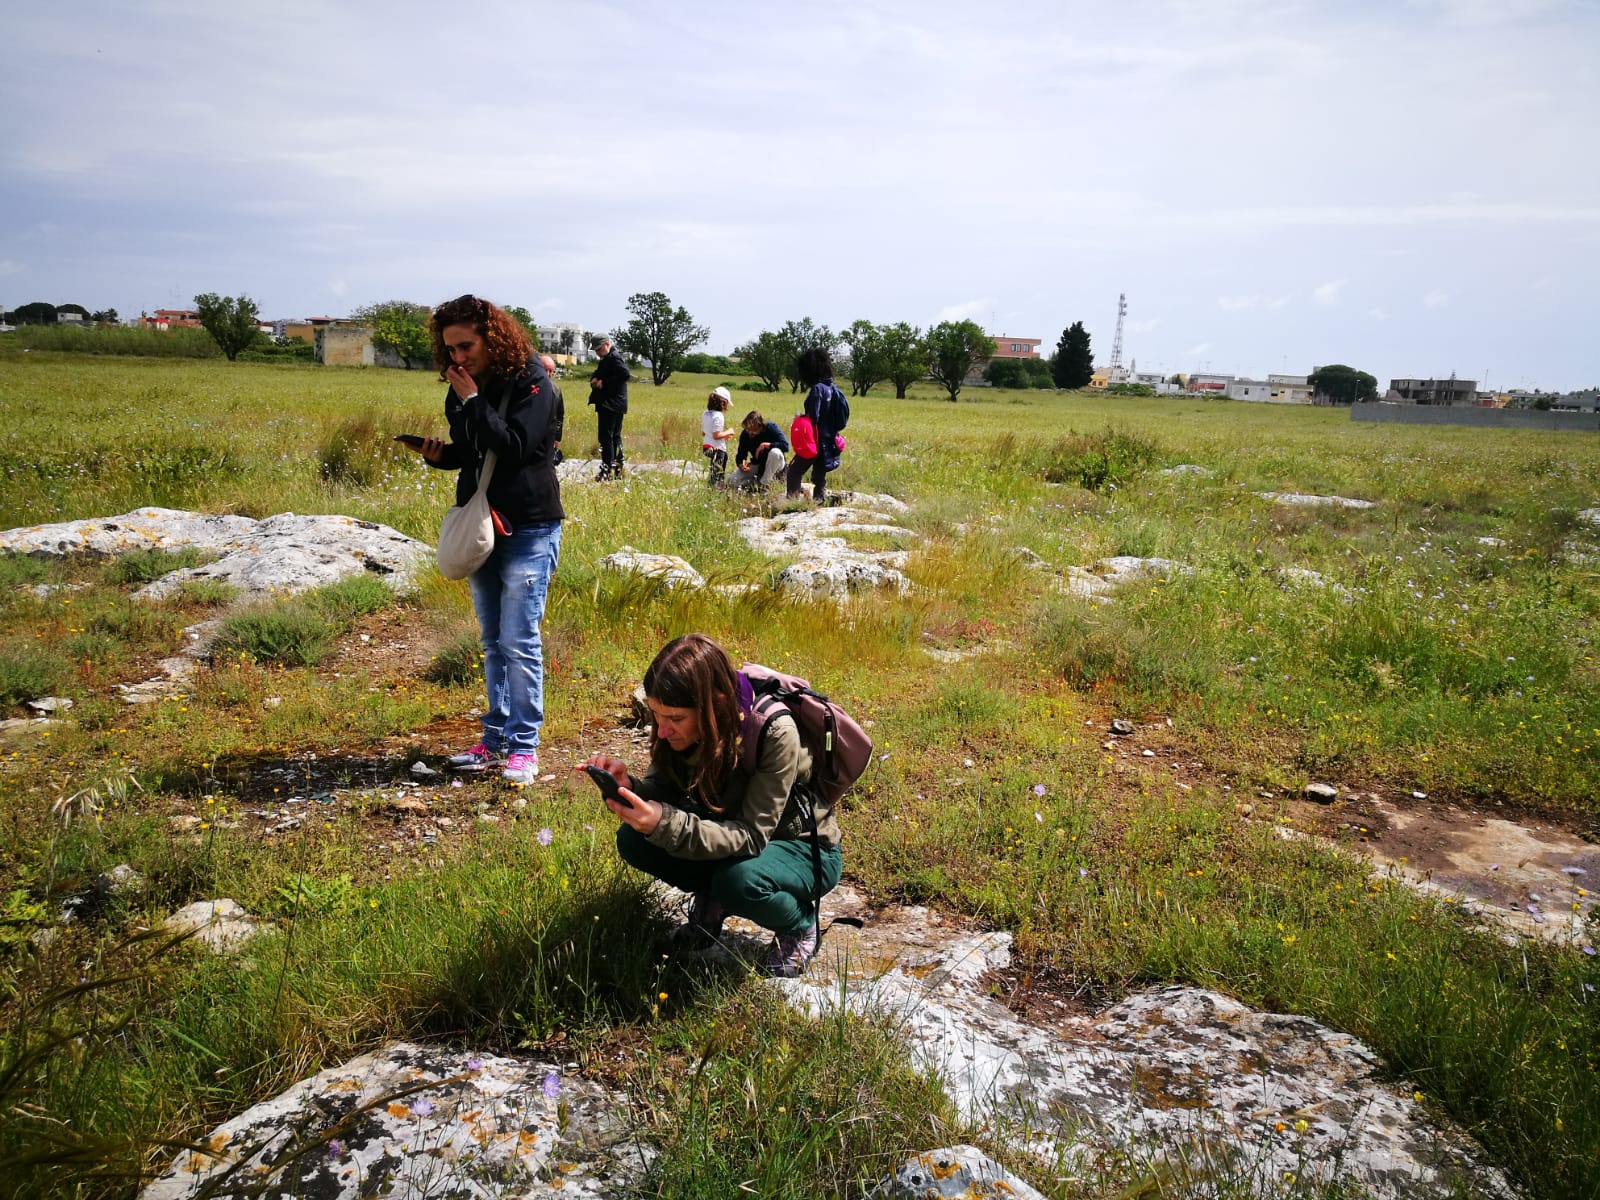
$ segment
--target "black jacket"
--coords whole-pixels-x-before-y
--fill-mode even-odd
[[[455,502],[465,504],[476,491],[484,453],[495,450],[498,462],[488,491],[489,503],[514,528],[565,518],[551,452],[559,430],[554,421],[555,389],[541,364],[532,359],[514,379],[481,381],[479,394],[464,403],[450,389],[444,404],[451,435],[436,466],[459,471]],[[498,409],[509,391],[510,402],[503,420]]]
[[[628,384],[631,374],[619,350],[614,346],[597,364],[591,379],[601,380],[601,388],[591,388],[589,403],[596,406],[599,411],[610,413],[626,413],[628,409]]]
[[[753,456],[757,448],[764,442],[776,447],[787,456],[791,450],[791,446],[784,434],[776,423],[767,420],[760,434],[752,436],[747,430],[741,429],[735,461],[735,466],[743,466],[745,462]]]

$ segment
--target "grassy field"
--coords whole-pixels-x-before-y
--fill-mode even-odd
[[[702,629],[742,656],[805,673],[871,720],[882,752],[846,812],[848,877],[866,891],[946,908],[1015,933],[1030,974],[1092,997],[1166,980],[1201,982],[1274,1010],[1306,1012],[1365,1039],[1539,1197],[1595,1197],[1600,1138],[1596,960],[1475,934],[1454,914],[1277,831],[1270,811],[1240,821],[1231,789],[1293,789],[1309,779],[1398,787],[1600,830],[1597,528],[1578,515],[1600,501],[1600,441],[1591,436],[1357,425],[1341,410],[973,389],[956,405],[923,387],[856,400],[840,487],[893,494],[910,503],[912,593],[859,600],[844,612],[753,594],[657,594],[597,573],[597,561],[621,545],[681,555],[717,581],[769,582],[777,570],[733,534],[739,501],[640,475],[624,487],[568,489],[563,554],[547,622],[549,745],[589,750],[663,640]],[[643,1089],[713,1044],[718,1086],[651,1108],[663,1196],[721,1195],[754,1178],[770,1196],[852,1195],[909,1151],[973,1135],[868,1025],[815,1030],[766,1010],[749,984],[686,973],[615,930],[654,920],[638,880],[619,870],[587,794],[547,784],[522,797],[489,783],[464,790],[460,828],[427,844],[399,839],[376,794],[267,841],[234,825],[239,809],[272,801],[270,769],[336,763],[354,785],[473,736],[466,591],[435,577],[394,604],[342,592],[255,614],[185,699],[129,710],[111,695],[229,597],[192,591],[159,605],[129,602],[137,579],[162,565],[0,561],[0,698],[8,707],[43,691],[75,697],[77,725],[3,749],[0,958],[7,1018],[0,1072],[0,1192],[124,1197],[165,1140],[194,1135],[317,1068],[391,1036],[442,1036],[493,1047],[562,1043],[595,1073],[612,1075],[618,1036],[643,1029],[646,1054],[624,1077]],[[430,374],[0,352],[0,527],[112,514],[149,504],[247,514],[343,512],[431,538],[450,482],[392,446],[391,434],[442,432],[441,387]],[[241,972],[139,933],[159,910],[223,894],[277,922]],[[630,459],[695,458],[707,377],[676,378],[660,390],[636,385],[625,434]],[[1097,606],[1059,593],[1018,549],[1062,568],[1117,554],[1167,557],[1190,569]],[[1172,720],[1166,739],[1205,767],[1189,789],[1111,761],[1084,720]],[[120,861],[146,874],[146,890],[36,946],[62,899]],[[350,657],[352,629],[449,650],[441,662]],[[1115,1195],[1142,1175],[1128,1164],[1052,1187],[1060,1197]],[[1376,501],[1369,510],[1284,508],[1261,491],[1330,493]],[[566,449],[580,456],[594,433],[579,382],[571,387]],[[754,406],[786,425],[796,397],[736,392],[733,417]],[[992,652],[951,668],[918,652],[983,644]],[[809,1119],[755,1124],[745,1093]],[[264,657],[260,630],[311,654]],[[172,835],[173,816],[200,817],[193,834]],[[36,595],[36,582],[84,585]],[[761,1047],[786,1047],[777,1070]]]

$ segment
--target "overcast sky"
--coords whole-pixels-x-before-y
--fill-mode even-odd
[[[915,322],[970,316],[991,332],[1055,340],[1081,318],[1108,359],[1119,291],[1129,296],[1124,359],[1160,371],[1299,372],[1339,360],[1387,378],[1456,374],[1498,387],[1600,385],[1600,0],[1119,0],[1115,3],[646,3],[200,3],[89,3],[8,6],[0,50],[6,100],[0,139],[0,303],[73,302],[120,311],[188,306],[196,292],[249,293],[267,318],[332,314],[389,297],[432,303],[469,290],[591,328],[617,325],[629,293],[661,289],[707,325],[719,353],[788,318]]]

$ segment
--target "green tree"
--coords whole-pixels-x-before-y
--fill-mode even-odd
[[[849,352],[848,374],[852,387],[852,395],[863,396],[869,394],[871,387],[886,377],[881,350],[882,334],[878,327],[866,320],[857,320],[840,335]]]
[[[797,392],[799,384],[798,357],[807,350],[820,347],[826,349],[832,355],[837,350],[840,338],[825,325],[816,324],[811,318],[807,317],[798,321],[788,320],[777,333],[786,349],[786,359],[783,370],[783,378],[790,384],[791,392]]]
[[[741,360],[741,365],[760,380],[768,392],[776,392],[784,377],[785,365],[789,352],[788,344],[779,334],[771,331],[763,331],[755,339],[735,350],[735,356]]]
[[[10,312],[10,322],[16,325],[37,325],[54,324],[57,320],[57,308],[52,303],[35,301],[25,304]]]
[[[879,327],[879,353],[885,378],[896,386],[896,398],[903,399],[910,384],[927,375],[927,348],[920,329],[904,322],[894,324]]]
[[[995,350],[995,343],[974,321],[965,320],[957,322],[943,322],[931,328],[926,337],[927,375],[946,388],[951,401],[955,402],[965,381],[975,364],[989,358]]]
[[[239,353],[248,347],[261,336],[257,304],[244,295],[237,297],[222,297],[215,293],[203,293],[193,298],[200,324],[214,339],[229,361],[235,361]]]
[[[1087,386],[1093,378],[1093,358],[1089,334],[1080,320],[1064,330],[1058,343],[1054,367],[1054,379],[1057,387],[1068,389],[1080,389]]]
[[[1308,378],[1308,383],[1312,390],[1315,403],[1324,404],[1343,405],[1376,401],[1378,397],[1376,378],[1369,374],[1341,363],[1315,368]]]
[[[523,326],[535,351],[542,350],[541,342],[537,329],[536,323],[531,313],[524,307],[507,305],[504,310]]]
[[[91,317],[92,321],[98,324],[114,324],[118,323],[119,317],[116,308],[109,308],[105,310],[98,310],[93,313]]]
[[[650,361],[653,382],[658,386],[664,383],[678,367],[686,353],[709,337],[709,329],[697,324],[682,305],[674,308],[669,298],[660,291],[632,295],[626,304],[632,319],[613,334],[613,340],[626,356]]]
[[[372,304],[356,309],[352,314],[353,319],[371,328],[373,345],[398,356],[406,370],[432,363],[432,346],[428,323],[430,312],[428,306],[406,301],[392,300]]]

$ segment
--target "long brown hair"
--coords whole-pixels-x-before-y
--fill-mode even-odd
[[[703,802],[717,811],[723,787],[737,763],[741,749],[738,738],[741,721],[738,675],[726,653],[716,642],[702,634],[690,633],[673,640],[660,650],[643,677],[645,696],[666,707],[690,709],[697,714],[700,730],[699,756],[693,783]],[[651,761],[659,763],[672,747],[660,739],[651,715]]]
[[[428,323],[434,362],[441,381],[446,378],[445,371],[452,361],[444,340],[443,331],[453,325],[470,325],[483,337],[489,353],[490,371],[501,379],[509,379],[521,372],[534,351],[526,327],[493,303],[470,294],[442,303],[433,310]]]

